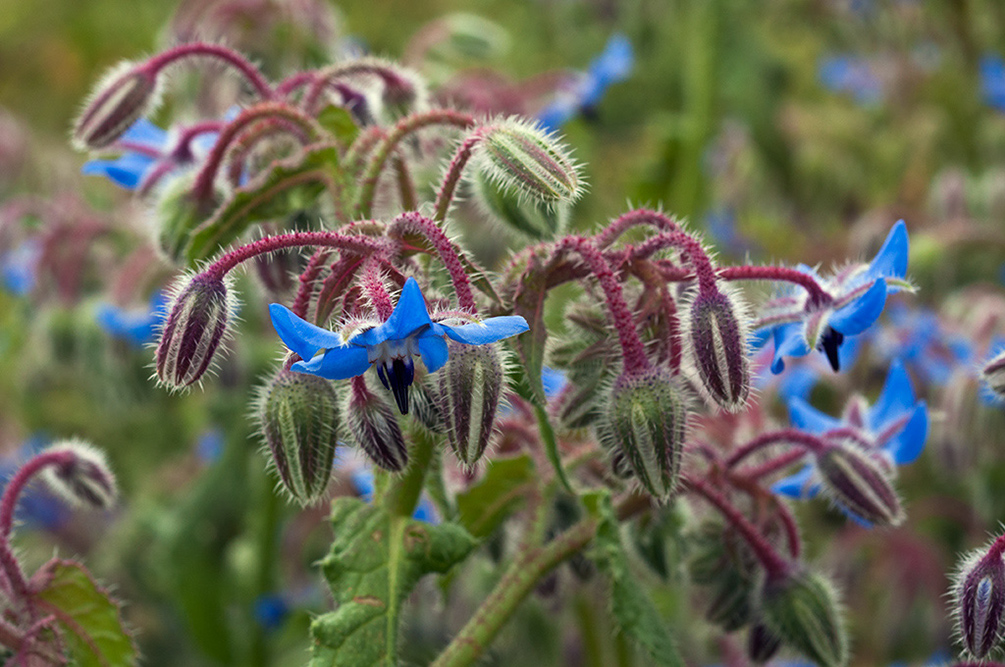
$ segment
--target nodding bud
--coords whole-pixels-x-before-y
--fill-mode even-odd
[[[642,486],[656,498],[667,499],[673,491],[678,480],[687,420],[685,401],[668,370],[661,368],[653,368],[638,374],[620,376],[614,383],[607,408],[606,423],[601,432],[612,439],[610,449],[618,448],[625,454]]]
[[[694,550],[688,565],[689,574],[695,583],[710,588],[707,596],[710,600],[706,615],[707,619],[729,632],[735,631],[749,622],[756,607],[755,594],[762,578],[755,558],[745,543],[734,538],[721,523],[706,520],[699,528],[693,540]]]
[[[889,472],[865,450],[852,443],[834,443],[816,455],[816,463],[825,493],[839,508],[872,525],[881,526],[897,526],[903,521],[904,515],[899,498],[893,486]]]
[[[763,623],[757,622],[750,626],[747,637],[747,654],[751,661],[757,664],[763,664],[771,660],[781,647],[781,639],[774,633],[766,627]]]
[[[478,145],[475,153],[478,170],[482,175],[506,188],[518,191],[529,197],[548,203],[573,202],[582,194],[582,186],[578,168],[561,145],[540,128],[526,122],[509,119],[486,127],[482,132],[482,140]]]
[[[158,95],[158,79],[153,71],[127,61],[115,67],[98,83],[73,127],[72,140],[76,148],[83,150],[104,148],[116,140],[136,121],[155,105]]]
[[[407,447],[399,425],[391,405],[380,395],[369,391],[361,377],[354,379],[346,413],[349,430],[353,441],[363,449],[375,464],[386,470],[393,472],[404,470],[408,462]]]
[[[685,321],[687,328],[684,347],[688,357],[690,374],[705,399],[730,412],[738,412],[745,406],[750,392],[751,378],[746,342],[747,338],[744,309],[737,304],[735,295],[717,289],[699,290],[689,306]]]
[[[409,394],[409,411],[425,428],[434,433],[443,433],[445,429],[445,421],[439,405],[439,393],[438,388],[434,387],[430,381],[412,383]]]
[[[223,200],[222,194],[218,190],[206,201],[201,201],[196,198],[193,192],[195,181],[193,173],[173,178],[159,192],[152,211],[152,215],[156,236],[157,247],[161,250],[169,261],[178,265],[185,265],[189,263],[185,253],[193,232],[210,217],[212,213]]]
[[[1005,349],[984,366],[982,373],[984,379],[995,394],[1001,397],[1005,397]]]
[[[848,658],[847,635],[834,590],[826,579],[816,573],[802,571],[765,583],[761,603],[764,625],[783,642],[824,667],[840,667],[847,664]]]
[[[324,496],[330,479],[336,450],[340,418],[339,401],[332,383],[328,380],[312,375],[294,372],[283,368],[264,386],[259,399],[257,414],[261,430],[277,473],[284,488],[295,502],[305,506],[314,503]]]
[[[72,504],[85,506],[101,510],[107,510],[114,506],[118,495],[116,481],[103,452],[80,439],[68,439],[54,444],[45,450],[44,455],[65,454],[40,470],[40,476],[54,492]]]
[[[439,390],[440,410],[445,420],[448,440],[458,459],[467,467],[473,466],[480,458],[488,446],[493,430],[495,418],[503,392],[505,375],[499,352],[494,345],[467,345],[451,343],[449,361],[439,374],[440,384]]]
[[[223,278],[203,273],[195,275],[182,282],[173,299],[163,326],[156,352],[156,373],[161,384],[173,390],[183,389],[200,380],[208,369],[228,330],[235,306]]]
[[[954,611],[958,620],[958,630],[965,650],[975,658],[982,659],[997,646],[1001,638],[1002,621],[1005,614],[1005,562],[1000,549],[994,547],[973,552],[966,557],[958,572],[953,592],[954,598]]]

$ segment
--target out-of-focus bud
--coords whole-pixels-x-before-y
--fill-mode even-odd
[[[185,175],[171,179],[159,194],[152,211],[153,222],[156,233],[157,246],[165,255],[168,260],[178,265],[188,264],[185,252],[193,231],[209,218],[215,209],[224,200],[218,192],[209,202],[198,202],[192,193],[194,182],[194,175]]]
[[[711,599],[706,614],[707,619],[727,632],[732,632],[741,628],[750,621],[753,609],[753,605],[751,580],[743,576],[735,569],[730,568],[722,571],[716,582],[712,584]]]
[[[848,658],[847,635],[835,593],[830,583],[819,574],[803,571],[765,584],[762,597],[761,609],[765,626],[783,642],[824,667],[840,667],[847,664]]]
[[[825,493],[836,505],[871,525],[880,526],[895,526],[903,522],[904,516],[899,497],[893,487],[889,472],[880,466],[879,462],[858,446],[850,443],[836,443],[816,455],[816,463]]]
[[[445,421],[439,405],[439,389],[431,382],[416,382],[411,385],[409,393],[409,413],[413,415],[419,423],[433,433],[443,433],[445,429]]]
[[[752,624],[748,632],[747,641],[747,653],[752,662],[759,664],[767,663],[777,652],[781,646],[781,639],[773,633],[761,622]]]
[[[1005,562],[1002,557],[1002,550],[994,544],[990,547],[972,552],[965,558],[958,571],[953,589],[954,601],[954,612],[958,621],[958,631],[965,650],[976,659],[984,659],[1000,642],[1003,617],[1005,613]]]
[[[375,464],[391,472],[399,472],[407,466],[408,456],[406,444],[392,407],[381,395],[371,392],[359,377],[360,382],[354,382],[346,412],[349,429],[353,441],[363,449]]]
[[[54,444],[45,450],[44,454],[48,455],[65,452],[66,456],[61,458],[60,462],[48,465],[41,470],[40,475],[52,490],[72,504],[85,506],[105,511],[115,505],[118,495],[116,481],[103,452],[79,439],[67,439]]]
[[[982,371],[983,378],[990,388],[1000,397],[1005,397],[1005,349],[986,364]]]
[[[688,565],[690,576],[695,583],[709,588],[707,597],[711,599],[705,616],[728,632],[734,631],[750,622],[755,606],[755,594],[761,579],[756,559],[742,540],[732,539],[724,525],[714,521],[707,521],[700,526],[692,541],[694,551]]]
[[[271,454],[271,459],[283,486],[295,502],[306,506],[322,498],[327,488],[333,465],[340,422],[338,399],[331,381],[315,376],[282,369],[262,389],[256,411],[262,433]]]
[[[514,230],[536,241],[552,239],[561,234],[567,226],[570,215],[571,206],[567,203],[561,202],[557,204],[527,198],[523,192],[509,187],[504,183],[491,179],[485,173],[477,174],[473,180],[474,186],[474,201],[483,208],[486,214],[500,220]]]
[[[611,448],[617,448],[624,452],[643,487],[656,498],[667,499],[675,488],[679,473],[687,419],[685,401],[669,372],[663,368],[654,368],[637,375],[622,375],[614,382],[607,410],[607,424],[603,431],[612,439]]]
[[[439,391],[440,411],[445,421],[448,440],[458,459],[467,467],[473,466],[480,458],[488,446],[493,430],[495,418],[504,387],[505,376],[499,352],[494,345],[465,345],[451,343],[449,361],[439,374]]]
[[[567,385],[554,404],[553,410],[564,426],[571,429],[585,428],[594,424],[605,412],[604,399],[608,392],[604,390],[614,381],[617,368],[613,360],[617,358],[617,340],[610,330],[604,311],[594,304],[567,309],[565,321],[569,324],[569,335],[553,347],[550,355],[553,363],[566,370]]]
[[[235,307],[230,291],[222,278],[204,274],[197,274],[182,281],[177,289],[165,320],[156,352],[156,372],[160,383],[173,390],[183,389],[200,380],[210,366],[214,356],[225,338]]]
[[[689,305],[685,320],[687,328],[684,347],[687,354],[691,373],[697,386],[708,402],[713,403],[730,412],[737,412],[743,409],[749,395],[751,380],[746,343],[747,337],[746,317],[734,294],[717,290],[699,291]]]
[[[582,186],[578,168],[568,155],[564,147],[535,125],[514,119],[506,119],[484,128],[481,141],[475,151],[475,163],[479,172],[490,181],[498,182],[505,189],[515,190],[529,197],[548,203],[573,202],[582,194]]]
[[[76,122],[72,134],[73,144],[80,150],[99,149],[109,145],[117,139],[137,120],[155,106],[158,96],[158,79],[152,71],[134,63],[126,62],[115,67],[99,82]]]

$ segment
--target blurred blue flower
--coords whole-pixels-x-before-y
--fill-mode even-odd
[[[818,76],[821,83],[824,87],[834,92],[851,94],[856,102],[862,105],[876,104],[882,101],[885,92],[882,82],[876,74],[874,64],[868,60],[858,56],[848,55],[827,56],[820,60],[818,66]]]
[[[922,307],[910,307],[898,301],[887,309],[887,324],[877,330],[873,338],[873,348],[880,357],[888,361],[898,357],[913,370],[928,384],[941,385],[947,382],[954,369],[962,365],[970,365],[975,356],[971,343],[964,337],[947,331],[936,313]]]
[[[373,501],[374,487],[374,475],[372,470],[368,467],[355,468],[351,473],[351,479],[357,494],[364,500],[369,503]],[[423,495],[418,504],[413,514],[414,519],[430,523],[439,523],[435,509],[429,499]]]
[[[148,307],[137,310],[127,310],[107,303],[99,306],[96,316],[97,322],[102,329],[112,336],[126,341],[135,347],[141,348],[155,339],[157,330],[167,316],[168,298],[162,291],[157,291],[152,296]]]
[[[14,248],[0,255],[0,272],[5,288],[13,294],[19,296],[24,296],[28,294],[34,289],[37,279],[38,266],[42,253],[42,246],[39,239],[34,237],[26,240]]]
[[[223,451],[225,440],[223,431],[219,427],[215,427],[203,432],[198,438],[195,447],[196,454],[199,460],[206,464],[210,464],[218,460]]]
[[[634,56],[631,42],[623,34],[615,34],[609,40],[603,52],[591,62],[586,72],[580,73],[573,84],[569,88],[558,91],[555,99],[538,114],[537,119],[545,131],[555,131],[577,114],[598,104],[609,87],[614,84],[627,78],[633,68]]]
[[[448,359],[447,338],[466,344],[481,345],[491,343],[527,331],[528,325],[521,316],[503,316],[454,325],[431,321],[422,293],[414,278],[409,278],[391,315],[386,321],[361,331],[359,326],[346,333],[338,333],[320,328],[307,322],[280,304],[270,304],[270,312],[274,328],[284,343],[303,359],[292,365],[292,370],[311,374],[333,380],[340,380],[360,375],[373,365],[386,389],[392,390],[401,414],[408,413],[408,389],[414,378],[414,356],[419,356],[430,373],[441,369]]]
[[[541,376],[543,386],[546,399],[550,400],[558,396],[568,383],[566,372],[549,367],[544,367]]]
[[[126,150],[118,158],[90,160],[84,164],[81,171],[86,175],[102,175],[125,189],[136,189],[153,166],[166,152],[168,141],[168,132],[141,117],[120,137],[119,142],[136,145],[139,150]]]
[[[65,502],[49,491],[41,484],[34,483],[29,485],[22,491],[15,514],[16,520],[25,527],[46,530],[58,530],[69,518],[72,512]],[[6,484],[13,478],[22,464],[41,451],[48,445],[48,438],[36,434],[30,438],[11,455],[0,459],[0,494],[6,489]]]
[[[1005,111],[1005,61],[1001,56],[988,54],[981,58],[979,65],[981,91],[985,102],[993,108],[999,111]]]
[[[290,612],[290,607],[283,595],[275,593],[260,595],[254,602],[253,609],[253,614],[256,621],[264,628],[271,631],[279,628]]]

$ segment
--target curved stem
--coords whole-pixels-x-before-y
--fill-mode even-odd
[[[311,296],[313,295],[315,283],[323,269],[325,263],[332,251],[328,248],[319,248],[311,257],[299,277],[299,285],[297,294],[291,308],[292,312],[306,320]]]
[[[364,261],[361,278],[361,286],[366,296],[370,301],[379,319],[385,321],[389,319],[394,309],[393,304],[381,277],[381,263],[379,259],[372,255]]]
[[[9,537],[12,530],[15,511],[20,494],[33,477],[44,468],[51,465],[71,465],[74,459],[72,454],[64,450],[58,451],[44,451],[34,456],[21,466],[7,485],[0,500],[0,541],[6,541]]]
[[[642,259],[647,258],[657,251],[669,247],[673,247],[687,254],[688,259],[694,270],[697,278],[700,291],[704,292],[715,289],[716,273],[711,261],[698,240],[683,231],[671,231],[658,234],[632,249],[631,255],[633,259]]]
[[[478,313],[470,283],[461,258],[461,252],[450,240],[436,222],[416,212],[412,211],[400,215],[392,221],[387,230],[387,235],[399,237],[405,233],[415,233],[424,237],[436,252],[451,278],[460,308],[469,311],[473,314]]]
[[[434,218],[437,222],[443,222],[446,218],[454,198],[454,194],[460,182],[464,169],[471,157],[473,150],[482,139],[482,133],[476,131],[464,139],[458,148],[448,167],[437,196]]]
[[[241,263],[257,256],[285,248],[311,246],[331,247],[356,254],[366,256],[385,253],[389,249],[386,245],[375,239],[358,235],[344,235],[333,232],[320,231],[316,232],[296,232],[263,238],[227,253],[214,262],[203,271],[203,275],[221,280],[226,274]]]
[[[823,288],[813,276],[791,268],[776,266],[735,266],[720,269],[717,276],[728,281],[739,280],[758,280],[781,281],[793,283],[805,288],[813,305],[822,305],[830,303],[833,299]]]
[[[762,434],[736,450],[726,461],[726,465],[730,468],[734,467],[744,459],[762,448],[776,444],[790,444],[799,446],[804,450],[814,453],[820,453],[827,447],[826,443],[818,436],[793,428],[787,428]]]
[[[278,96],[288,96],[297,90],[314,81],[316,77],[315,71],[304,71],[295,73],[287,77],[277,85],[275,91]]]
[[[149,68],[155,76],[165,67],[182,58],[191,57],[210,57],[221,61],[240,72],[251,84],[262,99],[271,99],[274,95],[272,88],[261,72],[250,62],[237,52],[219,45],[199,42],[180,45],[165,51],[151,58],[145,63],[144,68]]]
[[[805,456],[805,452],[793,450],[772,459],[764,463],[754,467],[740,471],[739,474],[748,479],[752,480],[756,480],[784,469],[800,460]]]
[[[677,222],[670,217],[658,211],[647,209],[637,209],[623,214],[610,223],[606,228],[594,236],[594,244],[601,249],[605,249],[615,242],[620,236],[633,227],[645,225],[651,226],[663,232],[683,231]]]

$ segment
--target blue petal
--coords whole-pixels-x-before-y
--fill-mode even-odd
[[[134,143],[145,144],[153,148],[158,148],[162,147],[166,144],[168,133],[163,129],[153,124],[145,118],[140,118],[127,129],[120,138],[120,141],[126,141]]]
[[[352,342],[369,346],[374,346],[389,340],[404,340],[410,335],[431,324],[425,300],[415,279],[410,277],[405,283],[398,302],[389,318],[381,325],[354,338]]]
[[[113,160],[92,160],[85,163],[80,172],[86,175],[97,175],[104,176],[121,187],[132,190],[138,187],[147,171],[155,163],[155,158],[137,153],[129,152]]]
[[[776,326],[773,331],[775,350],[771,368],[772,373],[777,375],[784,370],[783,356],[800,357],[809,354],[810,350],[803,336],[802,322],[794,322]]]
[[[548,367],[543,367],[541,377],[546,399],[551,399],[558,395],[565,387],[569,383],[565,372]]]
[[[868,268],[867,275],[872,278],[889,277],[904,278],[907,274],[909,245],[907,230],[904,221],[900,220],[894,225],[880,250]]]
[[[337,348],[342,346],[342,342],[339,336],[333,332],[308,323],[281,304],[273,303],[269,308],[273,326],[279,336],[288,347],[306,361],[311,359],[319,349]]]
[[[790,368],[788,372],[783,374],[779,382],[777,392],[779,397],[786,402],[793,398],[807,399],[812,389],[819,379],[819,371],[807,364],[803,364]]]
[[[538,123],[545,132],[553,132],[557,130],[572,118],[578,112],[578,102],[573,98],[566,96],[562,96],[551,103],[539,112],[537,116]]]
[[[883,388],[880,395],[875,403],[869,411],[868,420],[868,427],[874,432],[881,431],[884,425],[905,415],[914,405],[916,400],[909,376],[901,360],[897,359],[892,363]]]
[[[817,434],[842,426],[840,420],[818,411],[801,398],[793,398],[788,404],[791,422],[795,427]]]
[[[829,324],[833,329],[847,336],[857,335],[869,328],[879,317],[885,305],[887,288],[884,280],[880,278],[861,296],[838,310],[830,317]]]
[[[927,406],[923,400],[915,409],[913,414],[899,434],[892,439],[884,447],[892,456],[896,464],[903,465],[914,462],[923,450],[926,442],[928,431],[928,423]]]
[[[448,349],[444,337],[432,334],[419,336],[416,341],[420,356],[428,372],[432,373],[442,368],[448,358]]]
[[[820,487],[819,483],[811,483],[814,473],[814,469],[811,465],[807,465],[803,469],[796,473],[780,480],[771,486],[773,492],[789,497],[801,499],[809,499],[814,497],[819,493]]]
[[[489,318],[479,323],[472,323],[456,326],[438,324],[441,329],[452,339],[466,344],[479,345],[490,343],[528,331],[529,327],[525,319],[520,316],[501,316]]]
[[[316,356],[307,361],[298,361],[291,366],[292,370],[299,372],[307,373],[332,380],[342,380],[363,374],[371,365],[366,348],[353,345],[327,349],[323,355]]]
[[[368,469],[363,468],[354,470],[351,474],[351,479],[357,494],[367,502],[372,502],[374,494],[375,486],[374,473]]]

